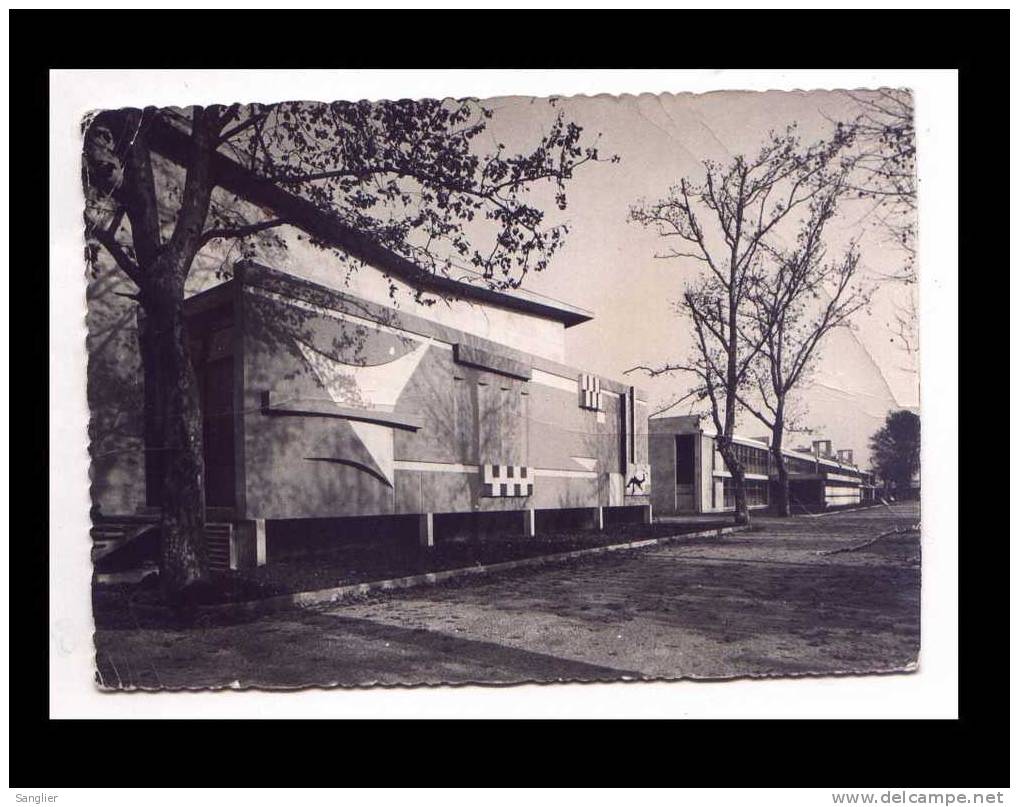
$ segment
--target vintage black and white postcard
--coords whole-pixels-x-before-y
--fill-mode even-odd
[[[96,685],[105,690],[137,690],[706,679],[913,671],[920,651],[920,436],[916,144],[912,89],[877,85],[826,90],[577,96],[361,100],[355,95],[263,103],[226,97],[207,105],[95,109],[81,123],[88,370],[92,580]]]

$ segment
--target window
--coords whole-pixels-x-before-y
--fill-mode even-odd
[[[765,506],[769,503],[769,480],[745,480],[745,485],[748,507]],[[723,483],[723,508],[735,508],[734,481],[730,478],[724,478]]]
[[[770,474],[770,453],[768,449],[734,443],[734,450],[736,455],[743,467],[744,473],[766,475]],[[728,470],[724,460],[717,448],[717,442],[713,440],[714,448],[712,456],[713,462],[713,470]]]
[[[815,462],[802,457],[795,457],[785,456],[785,462],[787,471],[791,473],[806,473],[811,474],[815,472]]]
[[[745,473],[750,474],[769,475],[769,453],[767,449],[754,447],[736,443],[734,447],[737,457],[742,465]]]

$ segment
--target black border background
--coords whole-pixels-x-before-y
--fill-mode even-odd
[[[574,784],[659,784],[677,786],[1000,786],[1008,783],[1008,546],[1005,528],[992,530],[988,518],[966,520],[977,533],[960,540],[960,719],[956,721],[540,721],[484,722],[367,721],[339,726],[325,721],[92,721],[48,719],[48,370],[51,357],[40,312],[48,310],[49,279],[39,245],[48,242],[48,69],[53,68],[743,68],[952,68],[960,70],[960,263],[966,259],[960,294],[960,413],[1001,407],[1003,372],[980,372],[965,343],[992,340],[989,328],[1002,323],[977,290],[1007,280],[1007,237],[1001,237],[1009,208],[1007,170],[1009,45],[1007,12],[591,12],[272,12],[237,10],[226,12],[10,12],[11,260],[12,309],[21,315],[9,327],[17,337],[10,384],[20,446],[12,449],[10,555],[10,783],[56,786],[345,785],[530,784],[553,776]],[[996,424],[989,434],[974,427],[960,446],[960,468],[980,468],[980,475],[959,476],[962,502],[969,482],[980,485],[980,513],[991,514],[986,483],[1009,478],[986,467],[1002,432]],[[964,406],[973,394],[980,394],[980,410]],[[980,319],[969,318],[968,305],[981,306]]]

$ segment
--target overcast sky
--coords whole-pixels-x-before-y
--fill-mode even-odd
[[[782,130],[794,121],[806,143],[829,135],[832,119],[850,120],[855,114],[855,102],[843,92],[813,92],[720,92],[698,95],[572,97],[559,102],[568,117],[583,126],[588,140],[600,134],[599,149],[620,156],[619,164],[589,164],[581,168],[569,185],[566,218],[571,227],[567,243],[546,272],[526,278],[525,287],[593,311],[596,321],[568,330],[568,362],[616,377],[635,364],[655,364],[683,359],[690,346],[689,325],[672,308],[698,264],[681,259],[661,260],[653,256],[662,247],[657,236],[626,221],[629,208],[639,198],[657,199],[681,178],[702,179],[702,160],[727,161],[738,154],[757,152],[771,130]],[[914,360],[896,345],[889,329],[896,307],[905,304],[911,289],[885,284],[874,297],[870,310],[857,315],[854,332],[833,336],[823,354],[816,382],[873,397],[878,372],[899,406],[918,406],[918,376]],[[872,203],[851,202],[827,232],[833,250],[859,237],[863,265],[872,272],[891,272],[901,265],[901,254],[886,242],[868,214]],[[540,137],[554,114],[543,100],[504,98],[487,102],[496,112],[484,137],[523,149]],[[686,391],[687,382],[679,377],[643,378],[633,381],[651,392],[652,404],[662,407]]]
[[[552,186],[534,186],[533,202],[547,213],[549,224],[563,222],[570,226],[565,247],[554,256],[546,272],[526,276],[524,287],[593,312],[594,320],[567,330],[566,363],[646,389],[652,413],[662,411],[688,393],[694,379],[683,375],[650,377],[641,373],[624,374],[636,365],[658,366],[687,359],[693,341],[690,322],[675,313],[684,288],[703,268],[697,260],[655,258],[664,249],[660,236],[627,221],[630,207],[642,197],[652,202],[685,177],[699,184],[704,177],[703,160],[726,164],[737,154],[756,155],[772,131],[782,132],[793,123],[805,144],[830,136],[834,120],[852,120],[858,113],[857,102],[844,92],[718,92],[700,95],[578,96],[561,100],[554,109],[546,100],[520,97],[485,100],[494,114],[474,145],[480,153],[494,152],[501,142],[509,152],[530,152],[548,131],[558,109],[584,129],[583,144],[597,143],[603,157],[618,155],[619,161],[581,165],[568,185],[568,208],[563,213],[555,207]],[[795,425],[812,434],[791,436],[790,442],[806,446],[812,438],[832,438],[838,448],[852,448],[863,465],[869,460],[868,440],[891,409],[918,406],[919,384],[916,357],[903,350],[893,331],[896,312],[906,309],[914,288],[885,282],[879,286],[868,309],[858,312],[851,328],[836,329],[820,347],[816,370],[792,403],[800,418]],[[871,279],[901,271],[904,257],[874,220],[874,202],[854,200],[841,204],[839,216],[828,224],[824,233],[829,257],[837,257],[852,239],[858,242],[863,270]],[[736,427],[746,436],[759,437],[768,430],[746,413]],[[671,413],[705,412],[704,403],[685,401]],[[311,265],[322,259],[292,246],[284,261],[304,255]],[[480,223],[467,224],[468,235],[489,244]],[[196,287],[218,280],[199,270],[192,279]],[[783,234],[788,239],[795,233],[796,218],[791,218]],[[281,257],[267,256],[274,266]],[[781,227],[771,235],[783,237]]]

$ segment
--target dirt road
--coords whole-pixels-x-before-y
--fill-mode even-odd
[[[103,630],[96,633],[98,667],[105,684],[148,687],[362,685],[374,683],[505,682],[634,678],[725,677],[752,675],[886,671],[913,666],[919,651],[920,548],[917,533],[890,536],[868,547],[835,554],[821,553],[857,545],[884,531],[912,525],[919,519],[915,504],[813,517],[758,519],[752,532],[609,555],[579,562],[394,593],[351,604],[279,614],[242,625],[188,630]]]

